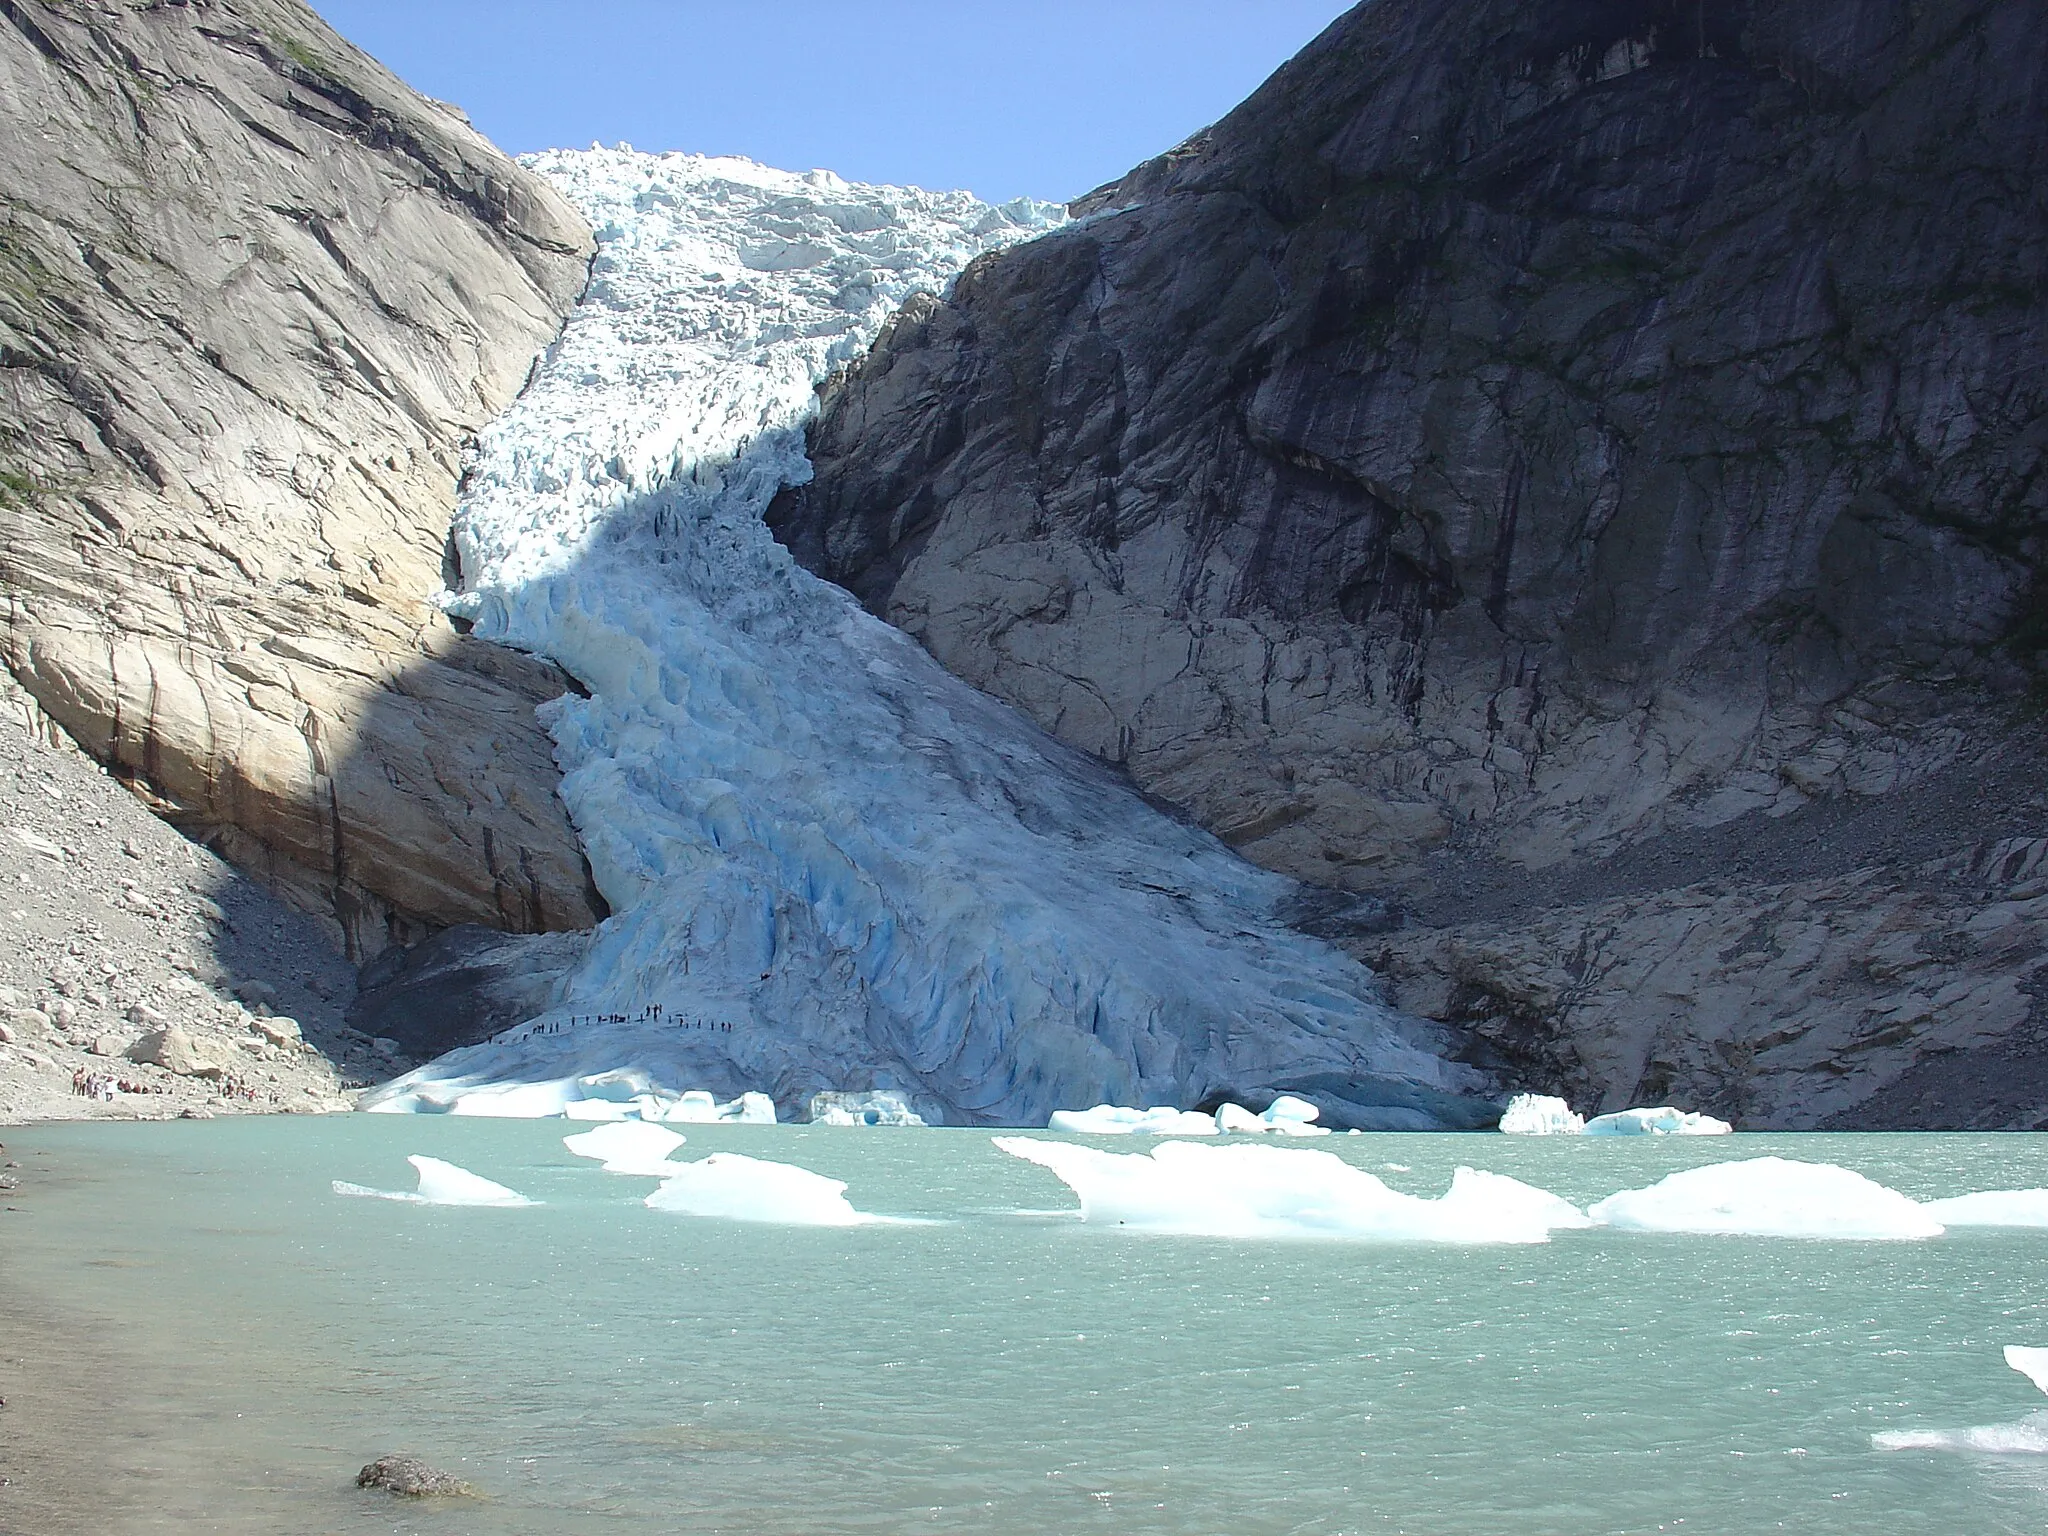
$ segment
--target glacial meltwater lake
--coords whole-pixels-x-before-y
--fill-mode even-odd
[[[843,1178],[860,1210],[921,1221],[839,1228],[754,1224],[645,1209],[654,1180],[607,1174],[563,1149],[564,1123],[360,1115],[0,1130],[24,1182],[0,1213],[2,1529],[41,1536],[70,1532],[837,1533],[1419,1533],[2039,1532],[2048,1528],[2048,1453],[1876,1446],[1874,1434],[2000,1426],[2007,1444],[2048,1448],[2048,1399],[2000,1358],[2004,1344],[2048,1345],[2048,1230],[1980,1229],[1893,1243],[1567,1231],[1538,1246],[1194,1239],[1082,1224],[1068,1188],[975,1131],[689,1125],[680,1158],[734,1150]],[[1332,1137],[1314,1143],[1414,1194],[1441,1194],[1459,1163],[1509,1174],[1584,1204],[1698,1164],[1770,1154],[1843,1164],[1917,1198],[2048,1184],[2048,1136],[1785,1136],[1609,1141],[1442,1134]],[[410,1189],[409,1152],[442,1157],[543,1202],[523,1209],[446,1208],[337,1196],[331,1181]],[[392,1449],[413,1449],[474,1483],[478,1499],[411,1504],[351,1486],[358,1466]]]

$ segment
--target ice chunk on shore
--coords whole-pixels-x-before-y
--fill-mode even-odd
[[[2006,1346],[2003,1352],[2006,1363],[2013,1369],[2028,1377],[2038,1389],[2048,1394],[2048,1348],[2017,1346]]]
[[[1910,1198],[1843,1167],[1770,1157],[1708,1165],[1676,1173],[1646,1188],[1620,1192],[1591,1206],[1588,1214],[1598,1223],[1620,1229],[1649,1232],[1861,1239],[1917,1239],[1942,1235],[1943,1225]]]
[[[422,1155],[407,1157],[417,1172],[419,1184],[417,1192],[381,1190],[340,1180],[331,1182],[335,1194],[384,1199],[402,1202],[454,1206],[521,1207],[537,1203],[515,1191],[442,1160]]]
[[[1719,1135],[1733,1133],[1730,1123],[1706,1115],[1684,1111],[1667,1106],[1628,1109],[1598,1116],[1584,1124],[1584,1134],[1589,1136],[1678,1135]]]
[[[786,1225],[853,1226],[876,1220],[855,1209],[843,1196],[847,1184],[800,1167],[731,1153],[715,1153],[699,1161],[680,1165],[644,1202],[651,1209],[701,1216]]]
[[[1460,1167],[1447,1194],[1434,1200],[1402,1194],[1330,1153],[1236,1143],[1216,1146],[1170,1140],[1146,1154],[1122,1154],[1066,1143],[1019,1137],[995,1137],[994,1144],[1006,1153],[1048,1168],[1080,1197],[1084,1222],[1163,1232],[1220,1237],[1415,1241],[1482,1244],[1544,1242],[1552,1230],[1589,1225],[1585,1215],[1555,1195],[1504,1176]]]
[[[1522,1093],[1511,1098],[1498,1126],[1500,1132],[1513,1135],[1577,1135],[1587,1130],[1586,1119],[1571,1110],[1569,1104],[1561,1097]]]
[[[1922,1203],[1922,1208],[1947,1227],[2048,1227],[2048,1188],[1981,1192]]]
[[[1048,1119],[1048,1129],[1073,1134],[1118,1135],[1141,1134],[1191,1136],[1212,1136],[1219,1133],[1219,1123],[1209,1115],[1167,1107],[1141,1109],[1103,1104],[1084,1111],[1055,1110]]]
[[[889,1090],[875,1090],[867,1093],[821,1092],[812,1096],[809,1107],[811,1123],[816,1125],[922,1127],[927,1124],[910,1106],[900,1094]]]
[[[686,1137],[656,1124],[622,1121],[562,1138],[566,1148],[578,1156],[600,1161],[605,1172],[667,1177],[680,1166],[667,1160],[670,1154],[685,1143]]]

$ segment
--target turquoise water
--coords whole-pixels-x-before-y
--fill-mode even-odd
[[[692,1126],[681,1158],[721,1149],[791,1161],[848,1181],[855,1206],[929,1223],[828,1229],[739,1224],[646,1211],[652,1180],[605,1175],[560,1146],[571,1125],[361,1116],[17,1129],[3,1133],[27,1180],[0,1221],[0,1280],[79,1339],[104,1405],[105,1483],[68,1501],[79,1530],[626,1532],[1336,1533],[2041,1531],[2048,1528],[2048,1456],[1876,1450],[1873,1432],[2023,1423],[2048,1402],[1999,1358],[2004,1343],[2048,1344],[2048,1232],[1974,1231],[1916,1244],[1566,1233],[1543,1247],[1460,1248],[1182,1239],[1083,1226],[1063,1185],[972,1132]],[[1684,1142],[1605,1142],[1441,1135],[1332,1138],[1318,1143],[1412,1193],[1438,1194],[1459,1162],[1508,1173],[1583,1203],[1703,1162],[1769,1153],[1842,1163],[1916,1197],[2048,1184],[2048,1136],[1756,1136]],[[413,1151],[443,1157],[546,1202],[531,1209],[446,1209],[334,1196],[331,1179],[408,1189]],[[488,1497],[441,1507],[405,1505],[349,1486],[358,1465],[404,1447],[469,1477]],[[45,1508],[57,1463],[33,1460],[9,1492]]]

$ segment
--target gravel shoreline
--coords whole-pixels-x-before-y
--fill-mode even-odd
[[[394,1051],[347,1027],[343,1015],[355,991],[355,972],[314,918],[290,906],[163,820],[63,736],[11,682],[0,690],[0,1076],[0,1124],[87,1118],[152,1119],[236,1113],[328,1113],[353,1109],[353,1091],[390,1077],[407,1065]]]

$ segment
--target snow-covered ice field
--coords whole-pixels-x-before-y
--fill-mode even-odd
[[[944,287],[978,253],[1026,238],[1060,238],[1058,209],[778,172],[746,162],[619,150],[545,153],[531,162],[585,212],[600,240],[589,291],[523,396],[483,434],[454,527],[462,584],[444,603],[480,635],[557,660],[589,691],[546,706],[567,804],[613,914],[553,1010],[523,1028],[429,1064],[378,1096],[388,1109],[445,1109],[467,1087],[559,1081],[632,1066],[665,1091],[769,1092],[789,1118],[818,1090],[898,1089],[928,1121],[1040,1126],[1058,1108],[1267,1098],[1285,1088],[1321,1104],[1326,1125],[1414,1129],[1479,1122],[1470,1071],[1440,1059],[1430,1031],[1387,1010],[1368,971],[1280,920],[1290,886],[1147,805],[1117,776],[948,676],[912,642],[794,564],[761,522],[776,489],[808,477],[802,434],[820,378],[859,357],[904,297]]]

